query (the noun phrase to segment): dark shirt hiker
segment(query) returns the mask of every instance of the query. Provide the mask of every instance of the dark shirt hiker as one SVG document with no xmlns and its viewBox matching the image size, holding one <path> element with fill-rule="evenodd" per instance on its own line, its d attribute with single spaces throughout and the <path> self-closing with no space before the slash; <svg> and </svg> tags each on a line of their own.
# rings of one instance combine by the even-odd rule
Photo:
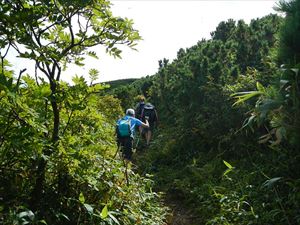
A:
<svg viewBox="0 0 300 225">
<path fill-rule="evenodd" d="M 146 103 L 148 104 L 145 104 L 142 111 L 141 116 L 142 121 L 146 121 L 146 119 L 149 123 L 149 128 L 145 128 L 143 131 L 143 132 L 145 135 L 147 146 L 151 143 L 150 142 L 154 128 L 157 125 L 158 121 L 158 117 L 157 112 L 155 108 L 151 103 Z"/>
<path fill-rule="evenodd" d="M 143 96 L 139 96 L 139 101 L 135 108 L 136 115 L 136 119 L 137 118 L 141 120 L 142 119 L 141 117 L 142 115 L 142 111 L 144 107 L 145 103 L 145 97 Z"/>
</svg>

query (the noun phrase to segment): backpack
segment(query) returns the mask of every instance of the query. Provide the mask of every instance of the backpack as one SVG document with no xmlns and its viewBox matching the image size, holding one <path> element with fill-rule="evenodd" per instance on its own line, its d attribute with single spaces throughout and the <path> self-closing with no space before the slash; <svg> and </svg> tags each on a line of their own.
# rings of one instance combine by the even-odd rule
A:
<svg viewBox="0 0 300 225">
<path fill-rule="evenodd" d="M 156 116 L 155 107 L 151 104 L 147 103 L 144 107 L 142 111 L 142 117 L 143 121 L 148 120 L 149 123 L 152 123 L 156 121 L 157 120 Z"/>
<path fill-rule="evenodd" d="M 116 130 L 117 136 L 118 138 L 129 137 L 131 136 L 131 127 L 130 118 L 127 118 L 127 120 L 124 116 L 124 118 L 120 119 L 117 124 Z"/>
</svg>

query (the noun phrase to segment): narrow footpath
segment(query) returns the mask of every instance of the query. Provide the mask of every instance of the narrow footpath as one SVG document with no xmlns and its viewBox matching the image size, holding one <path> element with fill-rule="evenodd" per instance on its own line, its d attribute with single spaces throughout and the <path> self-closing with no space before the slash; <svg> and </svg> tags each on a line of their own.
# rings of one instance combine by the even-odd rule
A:
<svg viewBox="0 0 300 225">
<path fill-rule="evenodd" d="M 183 199 L 174 192 L 170 192 L 168 193 L 164 193 L 166 194 L 164 199 L 163 200 L 163 204 L 169 208 L 170 210 L 170 214 L 168 217 L 165 225 L 204 225 L 204 223 L 199 216 L 194 214 L 192 209 L 189 208 L 183 204 Z M 143 161 L 143 157 L 147 157 L 147 153 L 143 149 L 139 149 L 134 153 L 135 155 L 135 160 L 134 164 L 139 165 L 139 161 Z M 156 190 L 156 192 L 160 192 L 162 190 Z M 141 171 L 135 171 L 137 172 L 144 173 Z M 150 147 L 147 151 L 151 151 Z M 152 175 L 157 176 L 157 173 Z M 154 183 L 155 181 L 155 177 L 153 177 L 154 179 Z"/>
<path fill-rule="evenodd" d="M 192 211 L 184 206 L 183 205 L 180 201 L 180 200 L 173 199 L 169 199 L 165 201 L 165 205 L 171 209 L 171 214 L 169 218 L 168 217 L 167 225 L 200 225 L 204 224 L 198 216 L 194 215 Z"/>
</svg>

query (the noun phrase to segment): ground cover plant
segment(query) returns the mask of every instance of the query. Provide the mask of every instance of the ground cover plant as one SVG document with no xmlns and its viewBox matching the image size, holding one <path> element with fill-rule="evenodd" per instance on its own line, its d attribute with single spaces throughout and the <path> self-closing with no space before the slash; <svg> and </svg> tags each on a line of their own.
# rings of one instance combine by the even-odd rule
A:
<svg viewBox="0 0 300 225">
<path fill-rule="evenodd" d="M 0 64 L 0 96 L 1 100 L 0 127 L 0 224 L 162 224 L 167 210 L 161 206 L 157 193 L 151 192 L 152 183 L 150 179 L 138 175 L 130 169 L 125 173 L 125 168 L 122 160 L 113 158 L 116 149 L 114 129 L 115 121 L 122 113 L 120 101 L 110 96 L 100 96 L 106 85 L 94 84 L 99 72 L 93 69 L 89 71 L 90 82 L 73 74 L 66 74 L 65 69 L 71 62 L 82 66 L 86 57 L 97 57 L 96 53 L 92 51 L 91 47 L 103 46 L 109 54 L 120 57 L 119 44 L 133 48 L 140 37 L 131 20 L 112 16 L 109 1 L 63 1 L 23 0 L 21 1 L 1 1 L 0 15 L 1 19 L 0 34 L 1 59 Z M 30 59 L 35 65 L 35 74 L 26 74 L 26 70 L 13 71 L 6 57 L 12 50 L 20 57 Z M 73 76 L 73 86 L 61 81 L 61 76 Z M 129 175 L 127 180 L 125 174 Z"/>
</svg>

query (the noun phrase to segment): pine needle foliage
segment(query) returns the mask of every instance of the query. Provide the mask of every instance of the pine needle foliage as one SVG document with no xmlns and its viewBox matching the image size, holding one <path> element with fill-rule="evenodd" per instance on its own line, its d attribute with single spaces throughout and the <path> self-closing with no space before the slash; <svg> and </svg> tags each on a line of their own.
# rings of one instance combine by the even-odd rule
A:
<svg viewBox="0 0 300 225">
<path fill-rule="evenodd" d="M 299 89 L 297 57 L 299 51 L 297 47 L 299 34 L 297 26 L 299 13 L 297 9 L 299 1 L 282 2 L 282 11 L 286 12 L 286 17 L 282 18 L 276 15 L 269 15 L 259 19 L 254 19 L 248 25 L 243 21 L 228 20 L 219 24 L 209 40 L 202 40 L 192 47 L 178 50 L 177 58 L 171 62 L 166 59 L 159 61 L 159 71 L 151 78 L 152 84 L 149 90 L 148 100 L 156 105 L 160 118 L 160 125 L 150 149 L 139 157 L 140 173 L 153 173 L 157 189 L 164 190 L 170 198 L 176 196 L 179 204 L 183 204 L 193 210 L 194 224 L 289 224 L 299 224 L 299 218 L 299 151 L 299 106 Z M 282 67 L 278 62 L 288 64 Z"/>
</svg>

